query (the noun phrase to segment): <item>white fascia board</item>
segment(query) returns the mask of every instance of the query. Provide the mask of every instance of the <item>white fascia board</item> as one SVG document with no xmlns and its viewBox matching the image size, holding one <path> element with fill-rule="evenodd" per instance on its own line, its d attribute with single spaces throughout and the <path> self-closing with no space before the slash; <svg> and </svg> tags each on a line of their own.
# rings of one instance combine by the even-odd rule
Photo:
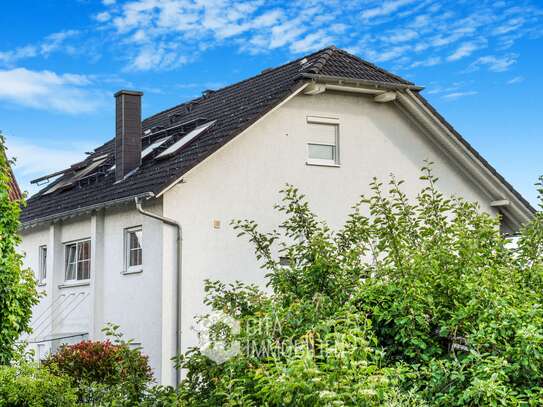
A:
<svg viewBox="0 0 543 407">
<path fill-rule="evenodd" d="M 533 215 L 531 211 L 510 190 L 505 184 L 501 181 L 443 124 L 440 119 L 433 114 L 410 90 L 406 90 L 406 93 L 398 92 L 398 101 L 405 108 L 419 121 L 452 156 L 459 165 L 467 171 L 488 194 L 496 200 L 497 197 L 504 197 L 511 202 L 507 212 L 513 222 L 519 225 L 529 221 Z"/>
<path fill-rule="evenodd" d="M 227 143 L 228 144 L 232 143 L 241 138 L 244 134 L 266 118 L 272 113 L 281 107 L 293 98 L 301 93 L 309 84 L 308 82 L 302 85 L 274 107 L 244 130 Z M 189 175 L 194 170 L 208 161 L 208 160 L 213 159 L 214 155 L 223 148 L 226 144 L 218 149 L 209 156 L 182 175 L 166 187 L 156 195 L 156 198 L 160 198 L 161 196 L 172 188 L 177 184 L 185 177 Z"/>
</svg>

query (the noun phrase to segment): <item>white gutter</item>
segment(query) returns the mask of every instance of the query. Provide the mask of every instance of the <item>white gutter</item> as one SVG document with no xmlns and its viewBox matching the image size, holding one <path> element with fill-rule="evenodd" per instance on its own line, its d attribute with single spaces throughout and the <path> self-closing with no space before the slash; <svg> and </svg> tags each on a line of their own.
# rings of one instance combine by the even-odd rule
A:
<svg viewBox="0 0 543 407">
<path fill-rule="evenodd" d="M 181 287 L 182 265 L 181 257 L 182 251 L 182 228 L 178 221 L 149 212 L 143 209 L 142 205 L 142 201 L 140 197 L 136 197 L 135 200 L 136 209 L 143 215 L 160 221 L 176 228 L 177 232 L 177 237 L 176 241 L 177 253 L 176 271 L 175 275 L 176 279 L 175 301 L 176 305 L 175 318 L 175 338 L 175 350 L 176 356 L 180 354 L 181 350 Z M 177 387 L 180 381 L 180 370 L 176 365 L 176 378 L 175 387 Z M 154 196 L 154 194 L 147 196 L 150 197 Z M 163 371 L 166 367 L 162 366 Z"/>
</svg>

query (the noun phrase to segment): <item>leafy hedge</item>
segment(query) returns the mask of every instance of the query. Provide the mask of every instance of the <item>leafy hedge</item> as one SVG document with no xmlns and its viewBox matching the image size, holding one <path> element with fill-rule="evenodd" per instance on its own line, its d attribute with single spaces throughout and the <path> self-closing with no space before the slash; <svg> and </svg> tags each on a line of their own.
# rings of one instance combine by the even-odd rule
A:
<svg viewBox="0 0 543 407">
<path fill-rule="evenodd" d="M 13 356 L 15 343 L 22 333 L 29 332 L 32 306 L 38 302 L 38 297 L 35 280 L 31 270 L 23 268 L 22 255 L 16 251 L 20 241 L 18 230 L 20 225 L 19 218 L 21 201 L 11 201 L 9 196 L 10 188 L 10 180 L 9 163 L 7 159 L 4 138 L 0 132 L 0 365 L 9 363 Z"/>
<path fill-rule="evenodd" d="M 0 407 L 51 407 L 64 406 L 68 407 L 76 405 L 76 391 L 72 386 L 70 379 L 64 376 L 54 375 L 47 370 L 31 364 L 25 363 L 14 366 L 0 366 Z"/>
<path fill-rule="evenodd" d="M 499 233 L 499 220 L 481 212 L 477 206 L 460 198 L 443 196 L 436 187 L 437 180 L 428 168 L 424 168 L 422 178 L 426 185 L 414 201 L 402 192 L 401 183 L 392 177 L 387 187 L 374 179 L 371 196 L 362 198 L 339 231 L 334 232 L 312 213 L 307 202 L 297 189 L 289 186 L 283 192 L 283 202 L 276 208 L 286 217 L 276 230 L 264 234 L 253 221 L 235 221 L 234 225 L 241 235 L 248 237 L 268 274 L 270 295 L 251 285 L 208 282 L 206 302 L 213 310 L 237 319 L 241 326 L 239 335 L 223 327 L 212 334 L 216 348 L 240 346 L 240 353 L 221 364 L 208 359 L 205 349 L 194 349 L 179 358 L 179 365 L 189 372 L 181 384 L 181 398 L 189 405 L 266 406 L 493 405 L 543 405 L 543 212 L 537 213 L 532 222 L 524 227 L 517 246 Z"/>
</svg>

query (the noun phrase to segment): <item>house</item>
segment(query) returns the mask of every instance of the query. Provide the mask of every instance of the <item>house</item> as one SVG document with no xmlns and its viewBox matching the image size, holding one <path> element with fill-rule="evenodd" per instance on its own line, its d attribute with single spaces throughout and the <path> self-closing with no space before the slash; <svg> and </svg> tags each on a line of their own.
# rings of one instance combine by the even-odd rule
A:
<svg viewBox="0 0 543 407">
<path fill-rule="evenodd" d="M 28 339 L 41 355 L 64 341 L 103 337 L 100 330 L 107 321 L 119 324 L 126 335 L 142 345 L 160 382 L 173 385 L 177 374 L 170 361 L 175 354 L 197 344 L 193 317 L 206 311 L 202 303 L 204 279 L 237 280 L 264 283 L 264 277 L 248 243 L 236 237 L 229 223 L 231 219 L 255 219 L 265 230 L 277 225 L 279 218 L 272 208 L 286 182 L 297 185 L 308 197 L 313 209 L 333 227 L 339 226 L 374 176 L 386 178 L 391 172 L 406 180 L 405 188 L 412 196 L 420 189 L 419 171 L 425 159 L 432 160 L 443 193 L 461 195 L 480 204 L 481 210 L 502 217 L 502 230 L 512 233 L 532 217 L 534 209 L 421 95 L 422 88 L 340 49 L 329 47 L 222 89 L 204 92 L 203 96 L 141 120 L 141 92 L 122 90 L 115 94 L 116 114 L 115 137 L 69 168 L 36 181 L 54 180 L 29 200 L 22 214 L 23 249 L 26 253 L 26 264 L 34 269 L 42 289 L 48 294 L 34 310 L 33 333 Z"/>
<path fill-rule="evenodd" d="M 9 179 L 8 183 L 9 193 L 8 195 L 10 200 L 18 200 L 22 198 L 22 194 L 16 179 L 9 163 L 8 161 L 9 174 L 8 172 L 8 175 Z M 4 150 L 0 148 L 0 154 L 4 155 L 3 156 L 3 158 L 7 163 L 7 158 L 6 154 Z"/>
</svg>

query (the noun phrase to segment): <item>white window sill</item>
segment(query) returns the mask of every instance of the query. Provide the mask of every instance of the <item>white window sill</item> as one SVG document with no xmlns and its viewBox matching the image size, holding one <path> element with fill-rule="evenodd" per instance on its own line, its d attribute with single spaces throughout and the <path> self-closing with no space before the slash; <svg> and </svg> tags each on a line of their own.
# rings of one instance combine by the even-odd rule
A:
<svg viewBox="0 0 543 407">
<path fill-rule="evenodd" d="M 314 166 L 318 166 L 333 167 L 338 168 L 341 166 L 340 165 L 336 163 L 331 161 L 319 160 L 313 160 L 309 159 L 306 161 L 306 165 Z"/>
<path fill-rule="evenodd" d="M 90 285 L 90 280 L 81 280 L 79 281 L 71 281 L 60 284 L 58 286 L 59 289 L 73 287 L 87 286 Z"/>
<path fill-rule="evenodd" d="M 124 275 L 139 274 L 143 272 L 143 268 L 138 268 L 134 269 L 125 270 L 121 273 Z"/>
</svg>

